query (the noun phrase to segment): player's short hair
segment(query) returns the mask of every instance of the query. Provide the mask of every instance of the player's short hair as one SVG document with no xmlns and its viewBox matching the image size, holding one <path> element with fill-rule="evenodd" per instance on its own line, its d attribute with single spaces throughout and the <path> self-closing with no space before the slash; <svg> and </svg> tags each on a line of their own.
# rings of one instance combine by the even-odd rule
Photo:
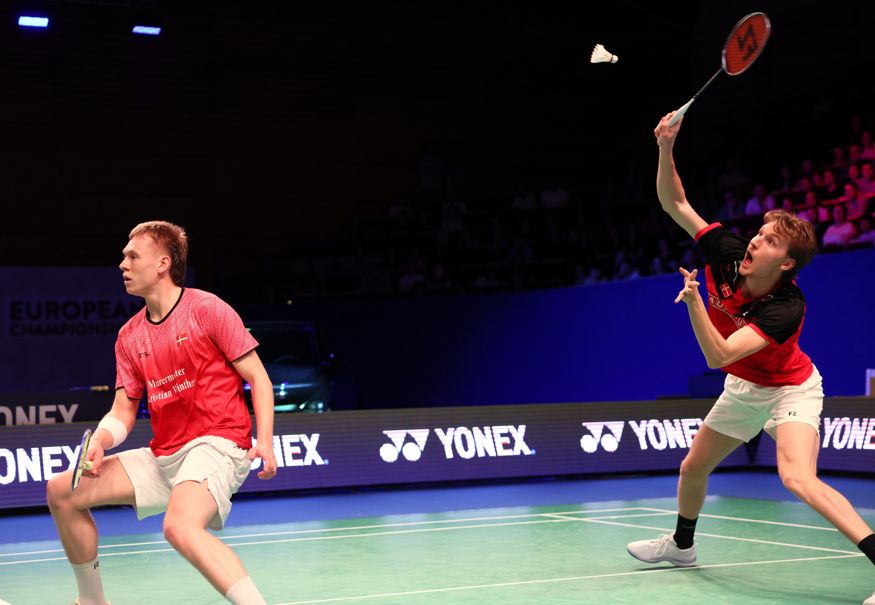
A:
<svg viewBox="0 0 875 605">
<path fill-rule="evenodd" d="M 188 246 L 187 235 L 182 227 L 166 221 L 148 221 L 139 224 L 132 229 L 129 235 L 129 240 L 139 236 L 149 235 L 161 247 L 170 254 L 171 261 L 170 275 L 174 284 L 180 286 L 184 285 L 186 270 Z"/>
<path fill-rule="evenodd" d="M 810 222 L 799 217 L 793 213 L 781 209 L 768 211 L 764 216 L 764 224 L 774 223 L 774 231 L 786 240 L 788 245 L 788 256 L 796 261 L 794 267 L 785 272 L 784 278 L 789 280 L 795 278 L 801 268 L 808 264 L 814 256 L 817 250 L 817 241 L 814 229 Z"/>
</svg>

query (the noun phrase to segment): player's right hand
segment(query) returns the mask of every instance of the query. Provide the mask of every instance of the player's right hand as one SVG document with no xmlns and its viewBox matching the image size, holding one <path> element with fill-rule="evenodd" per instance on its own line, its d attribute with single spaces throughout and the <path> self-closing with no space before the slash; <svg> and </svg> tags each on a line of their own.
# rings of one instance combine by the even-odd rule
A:
<svg viewBox="0 0 875 605">
<path fill-rule="evenodd" d="M 657 143 L 660 148 L 671 149 L 678 133 L 683 120 L 682 116 L 678 122 L 671 126 L 668 125 L 669 120 L 677 113 L 673 111 L 665 115 L 660 121 L 654 131 L 655 138 Z"/>
<path fill-rule="evenodd" d="M 85 457 L 86 462 L 91 464 L 90 468 L 87 467 L 83 468 L 83 476 L 92 478 L 100 476 L 102 463 L 105 455 L 105 451 L 101 445 L 97 440 L 92 439 Z"/>
<path fill-rule="evenodd" d="M 681 266 L 678 271 L 684 276 L 684 287 L 680 292 L 674 301 L 676 304 L 682 300 L 686 303 L 689 304 L 694 301 L 699 294 L 698 288 L 700 284 L 696 281 L 697 269 L 695 269 L 691 272 L 689 272 Z"/>
</svg>

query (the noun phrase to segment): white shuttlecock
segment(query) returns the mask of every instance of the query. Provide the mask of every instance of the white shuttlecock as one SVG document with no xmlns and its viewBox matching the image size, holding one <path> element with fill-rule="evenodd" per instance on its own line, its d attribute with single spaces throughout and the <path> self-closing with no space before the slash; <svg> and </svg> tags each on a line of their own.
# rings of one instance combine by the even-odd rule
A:
<svg viewBox="0 0 875 605">
<path fill-rule="evenodd" d="M 605 62 L 616 63 L 619 57 L 606 50 L 602 44 L 596 44 L 592 52 L 591 59 L 591 63 L 600 63 Z"/>
</svg>

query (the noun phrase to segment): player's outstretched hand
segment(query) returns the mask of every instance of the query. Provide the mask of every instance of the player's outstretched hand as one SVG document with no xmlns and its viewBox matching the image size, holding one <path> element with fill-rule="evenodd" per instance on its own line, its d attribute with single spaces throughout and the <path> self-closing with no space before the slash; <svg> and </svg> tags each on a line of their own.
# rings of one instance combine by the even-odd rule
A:
<svg viewBox="0 0 875 605">
<path fill-rule="evenodd" d="M 676 304 L 682 300 L 688 304 L 696 300 L 699 295 L 698 288 L 700 284 L 696 281 L 697 269 L 694 269 L 691 273 L 682 267 L 678 268 L 684 279 L 684 286 L 674 301 Z"/>
<path fill-rule="evenodd" d="M 269 439 L 263 440 L 259 439 L 254 447 L 249 450 L 248 457 L 251 461 L 259 457 L 263 463 L 263 469 L 258 472 L 258 477 L 265 480 L 273 478 L 276 474 L 277 468 L 277 464 L 274 453 L 273 446 L 273 440 Z"/>
<path fill-rule="evenodd" d="M 683 121 L 683 117 L 676 123 L 669 127 L 668 122 L 675 114 L 674 110 L 664 116 L 660 121 L 654 131 L 657 144 L 660 148 L 671 149 L 673 145 Z"/>
</svg>

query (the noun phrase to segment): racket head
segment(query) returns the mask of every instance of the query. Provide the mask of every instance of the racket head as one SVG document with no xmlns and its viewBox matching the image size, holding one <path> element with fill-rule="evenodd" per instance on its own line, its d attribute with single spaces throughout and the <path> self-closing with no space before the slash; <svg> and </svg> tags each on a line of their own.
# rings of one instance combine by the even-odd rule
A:
<svg viewBox="0 0 875 605">
<path fill-rule="evenodd" d="M 771 26 L 770 21 L 766 14 L 761 12 L 754 12 L 742 18 L 735 26 L 728 36 L 722 52 L 722 63 L 724 71 L 731 76 L 739 75 L 748 69 L 761 54 L 771 34 Z"/>
<path fill-rule="evenodd" d="M 86 429 L 83 435 L 73 471 L 71 486 L 72 490 L 76 489 L 81 479 L 83 472 L 86 468 L 86 457 L 92 433 L 90 429 Z"/>
</svg>

